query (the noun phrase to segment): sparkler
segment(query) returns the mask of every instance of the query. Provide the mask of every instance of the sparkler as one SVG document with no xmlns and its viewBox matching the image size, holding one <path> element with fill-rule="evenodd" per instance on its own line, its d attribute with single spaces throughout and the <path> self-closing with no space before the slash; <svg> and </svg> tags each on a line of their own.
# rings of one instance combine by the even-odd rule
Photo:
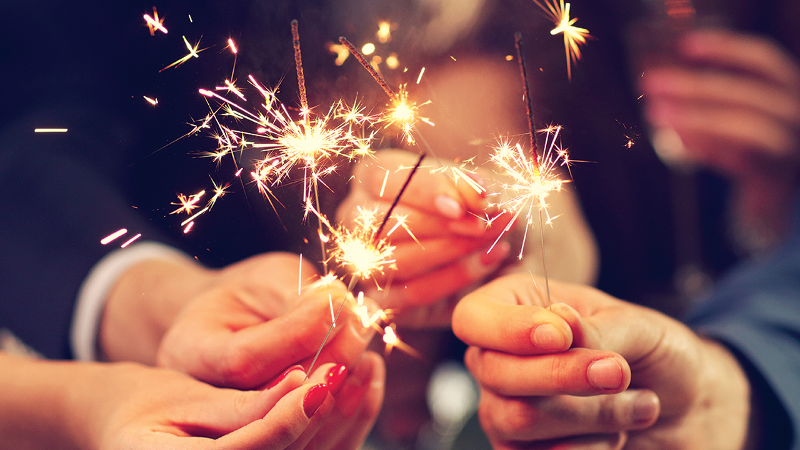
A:
<svg viewBox="0 0 800 450">
<path fill-rule="evenodd" d="M 368 279 L 378 273 L 384 274 L 385 268 L 394 268 L 394 260 L 391 255 L 394 248 L 384 239 L 379 238 L 392 213 L 420 166 L 425 156 L 421 154 L 377 229 L 373 226 L 376 221 L 375 211 L 365 210 L 359 207 L 359 216 L 355 230 L 351 231 L 344 228 L 334 229 L 324 217 L 320 215 L 320 221 L 324 221 L 332 231 L 337 248 L 331 255 L 345 268 L 350 268 L 351 277 L 345 297 L 342 301 L 333 322 L 310 365 L 306 373 L 310 373 L 329 336 L 338 318 L 347 299 L 352 296 L 352 291 L 359 279 Z M 387 345 L 387 354 L 393 345 L 397 345 L 398 339 L 392 328 L 387 326 L 383 331 L 390 334 L 390 338 L 384 338 Z"/>
<path fill-rule="evenodd" d="M 358 49 L 344 37 L 340 37 L 339 40 L 368 72 L 384 91 L 389 98 L 392 105 L 388 111 L 382 117 L 382 121 L 386 122 L 388 126 L 395 124 L 399 126 L 407 143 L 414 144 L 415 142 L 413 135 L 417 121 L 422 121 L 432 125 L 429 119 L 419 116 L 418 108 L 429 103 L 429 101 L 419 105 L 409 100 L 405 85 L 401 85 L 398 94 L 393 90 L 379 73 L 372 66 Z"/>
<path fill-rule="evenodd" d="M 557 167 L 568 166 L 569 160 L 566 151 L 555 146 L 561 127 L 548 127 L 542 155 L 538 156 L 531 100 L 521 34 L 515 32 L 515 46 L 517 53 L 529 128 L 531 156 L 527 157 L 520 143 L 512 145 L 507 141 L 501 141 L 490 158 L 512 180 L 502 185 L 507 197 L 496 204 L 502 211 L 495 219 L 508 212 L 513 214 L 513 218 L 500 236 L 509 230 L 524 211 L 526 223 L 521 249 L 518 258 L 522 259 L 528 229 L 533 226 L 536 210 L 538 217 L 543 267 L 547 293 L 547 303 L 550 304 L 549 282 L 547 272 L 543 232 L 545 222 L 543 216 L 547 216 L 547 223 L 551 223 L 552 219 L 547 211 L 547 197 L 550 192 L 560 190 L 565 181 L 558 178 Z M 489 251 L 499 242 L 499 236 Z"/>
<path fill-rule="evenodd" d="M 551 30 L 551 35 L 562 33 L 564 40 L 568 77 L 571 81 L 571 65 L 576 64 L 581 58 L 581 53 L 580 46 L 586 44 L 587 38 L 592 38 L 587 29 L 574 26 L 578 18 L 570 18 L 570 3 L 565 3 L 564 0 L 552 0 L 552 4 L 545 0 L 543 4 L 540 0 L 533 0 L 535 4 L 541 8 L 556 25 L 557 27 Z"/>
</svg>

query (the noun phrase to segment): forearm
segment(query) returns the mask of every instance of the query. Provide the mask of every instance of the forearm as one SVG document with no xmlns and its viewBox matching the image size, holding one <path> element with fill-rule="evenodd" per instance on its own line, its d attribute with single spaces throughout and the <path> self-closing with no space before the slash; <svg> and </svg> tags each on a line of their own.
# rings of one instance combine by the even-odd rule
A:
<svg viewBox="0 0 800 450">
<path fill-rule="evenodd" d="M 99 349 L 104 359 L 115 361 L 133 361 L 155 366 L 157 349 L 163 336 L 178 313 L 192 297 L 206 288 L 216 279 L 216 271 L 207 269 L 189 260 L 148 260 L 133 266 L 123 274 L 110 291 L 101 320 L 98 342 Z"/>
<path fill-rule="evenodd" d="M 81 427 L 76 422 L 85 419 L 85 415 L 75 410 L 73 400 L 80 395 L 77 380 L 91 371 L 93 365 L 80 363 L 37 360 L 13 356 L 0 352 L 0 416 L 0 449 L 39 449 L 48 448 L 69 449 L 85 447 L 90 434 L 73 432 Z"/>
</svg>

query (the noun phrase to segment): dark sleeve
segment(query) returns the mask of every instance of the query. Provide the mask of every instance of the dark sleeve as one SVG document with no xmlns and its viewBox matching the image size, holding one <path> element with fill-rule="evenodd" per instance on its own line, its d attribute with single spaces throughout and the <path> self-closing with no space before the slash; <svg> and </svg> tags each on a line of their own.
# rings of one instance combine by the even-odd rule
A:
<svg viewBox="0 0 800 450">
<path fill-rule="evenodd" d="M 157 234 L 121 196 L 112 180 L 106 180 L 92 169 L 92 162 L 78 157 L 85 146 L 92 146 L 105 151 L 114 151 L 114 142 L 99 143 L 95 141 L 96 134 L 80 116 L 80 111 L 65 115 L 62 123 L 68 126 L 68 133 L 46 134 L 34 133 L 34 122 L 23 121 L 0 132 L 0 178 L 3 187 L 0 199 L 0 329 L 7 328 L 30 347 L 49 358 L 70 358 L 69 332 L 76 295 L 82 282 L 94 264 L 105 254 L 117 248 L 126 239 L 139 232 L 151 240 Z M 128 234 L 112 244 L 103 247 L 99 240 L 121 228 L 128 228 Z"/>
<path fill-rule="evenodd" d="M 762 438 L 770 442 L 759 448 L 782 449 L 798 449 L 797 428 L 800 423 L 800 236 L 796 235 L 777 253 L 763 262 L 739 269 L 726 278 L 709 298 L 697 305 L 686 322 L 700 333 L 720 341 L 730 348 L 748 374 L 754 393 L 758 398 Z"/>
</svg>

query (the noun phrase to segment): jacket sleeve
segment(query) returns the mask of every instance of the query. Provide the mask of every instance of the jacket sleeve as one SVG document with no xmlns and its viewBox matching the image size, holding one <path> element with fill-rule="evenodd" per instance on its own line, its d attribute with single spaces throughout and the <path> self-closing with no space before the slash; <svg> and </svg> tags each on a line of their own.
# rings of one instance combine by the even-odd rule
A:
<svg viewBox="0 0 800 450">
<path fill-rule="evenodd" d="M 761 403 L 759 412 L 763 436 L 772 440 L 770 444 L 760 448 L 800 448 L 800 441 L 797 437 L 797 429 L 800 424 L 800 232 L 796 226 L 793 235 L 778 251 L 765 260 L 742 267 L 730 274 L 706 300 L 698 304 L 686 322 L 699 332 L 726 344 L 739 359 L 749 376 L 754 393 Z"/>
</svg>

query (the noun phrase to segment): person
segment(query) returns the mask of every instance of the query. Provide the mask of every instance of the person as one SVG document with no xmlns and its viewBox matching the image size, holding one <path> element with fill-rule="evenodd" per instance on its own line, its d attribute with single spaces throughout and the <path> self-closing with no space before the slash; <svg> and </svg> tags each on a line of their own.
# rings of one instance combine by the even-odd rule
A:
<svg viewBox="0 0 800 450">
<path fill-rule="evenodd" d="M 211 445 L 188 437 L 211 438 L 243 448 L 357 447 L 363 441 L 382 403 L 384 370 L 381 359 L 364 350 L 372 335 L 348 309 L 342 313 L 305 384 L 297 365 L 308 368 L 330 327 L 329 298 L 346 296 L 342 283 L 319 285 L 316 269 L 306 262 L 298 271 L 298 256 L 280 252 L 282 233 L 265 247 L 267 228 L 250 231 L 261 239 L 234 249 L 253 257 L 232 264 L 230 252 L 216 260 L 174 238 L 172 231 L 131 207 L 129 189 L 146 196 L 148 182 L 160 179 L 140 162 L 159 147 L 162 133 L 176 134 L 157 124 L 166 117 L 144 119 L 141 109 L 125 100 L 159 69 L 139 67 L 138 50 L 119 63 L 102 67 L 112 48 L 136 48 L 148 35 L 144 26 L 119 26 L 142 16 L 136 5 L 105 5 L 94 1 L 77 8 L 40 8 L 13 1 L 8 12 L 22 21 L 2 31 L 4 39 L 29 39 L 30 47 L 9 53 L 9 62 L 32 72 L 26 81 L 41 88 L 16 99 L 20 109 L 3 113 L 0 176 L 11 188 L 1 201 L 0 283 L 4 292 L 0 306 L 0 333 L 5 348 L 26 348 L 50 360 L 31 360 L 1 353 L 3 405 L 0 409 L 4 449 L 46 445 L 97 449 L 118 446 Z M 113 253 L 99 239 L 122 226 L 143 234 L 144 240 Z M 91 34 L 70 26 L 82 18 L 97 23 Z M 35 128 L 65 126 L 69 132 L 49 135 L 34 132 Z M 211 9 L 193 15 L 198 22 L 217 19 Z M 104 37 L 97 48 L 95 32 Z M 32 27 L 16 26 L 27 20 Z"/>
<path fill-rule="evenodd" d="M 502 277 L 464 297 L 453 314 L 453 331 L 470 346 L 464 360 L 482 387 L 479 417 L 493 448 L 543 448 L 797 448 L 800 343 L 797 339 L 800 317 L 796 296 L 800 289 L 800 209 L 798 191 L 798 126 L 800 122 L 800 65 L 787 52 L 766 38 L 722 30 L 698 30 L 681 37 L 677 49 L 685 64 L 651 68 L 642 80 L 647 115 L 656 127 L 672 128 L 680 139 L 683 158 L 715 168 L 731 177 L 736 188 L 740 221 L 769 226 L 772 251 L 730 272 L 686 318 L 686 325 L 659 312 L 619 300 L 591 288 L 550 283 L 553 303 L 551 307 L 529 276 Z"/>
</svg>

